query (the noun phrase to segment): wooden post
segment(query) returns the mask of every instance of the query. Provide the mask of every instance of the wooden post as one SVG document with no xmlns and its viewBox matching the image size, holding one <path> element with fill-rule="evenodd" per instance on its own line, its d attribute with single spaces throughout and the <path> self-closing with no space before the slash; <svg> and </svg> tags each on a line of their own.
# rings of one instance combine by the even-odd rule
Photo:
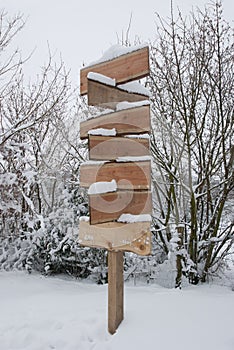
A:
<svg viewBox="0 0 234 350">
<path fill-rule="evenodd" d="M 127 91 L 121 84 L 133 81 L 148 76 L 150 72 L 149 61 L 149 47 L 143 47 L 118 56 L 112 59 L 86 67 L 80 71 L 80 95 L 88 94 L 88 105 L 96 105 L 116 110 L 117 103 L 125 101 L 129 103 L 127 109 L 122 109 L 96 117 L 81 123 L 80 128 L 80 139 L 89 139 L 89 160 L 101 160 L 100 164 L 96 162 L 83 164 L 80 169 L 80 186 L 87 188 L 97 183 L 115 181 L 117 185 L 115 192 L 109 191 L 102 193 L 98 191 L 89 191 L 89 219 L 80 219 L 79 232 L 79 243 L 84 246 L 104 248 L 108 250 L 108 329 L 110 334 L 114 334 L 124 317 L 124 286 L 123 263 L 123 251 L 130 251 L 140 255 L 148 255 L 151 251 L 151 242 L 150 221 L 141 218 L 135 222 L 117 222 L 122 214 L 137 215 L 150 214 L 152 210 L 151 187 L 151 160 L 143 157 L 149 156 L 149 140 L 136 136 L 143 133 L 150 133 L 150 118 L 149 93 L 144 90 Z M 116 129 L 115 137 L 99 134 L 100 130 L 92 135 L 89 131 L 97 129 Z M 110 80 L 103 80 L 92 73 L 98 73 L 115 80 L 109 84 Z M 142 157 L 142 159 L 134 159 L 127 160 L 128 157 Z M 131 105 L 131 102 L 142 102 L 138 104 Z M 129 135 L 135 136 L 129 139 Z"/>
<path fill-rule="evenodd" d="M 123 305 L 124 293 L 123 265 L 123 252 L 119 251 L 117 252 L 113 251 L 109 251 L 108 254 L 108 330 L 110 334 L 114 334 L 116 331 L 119 325 L 122 321 L 124 317 L 124 309 Z"/>
</svg>

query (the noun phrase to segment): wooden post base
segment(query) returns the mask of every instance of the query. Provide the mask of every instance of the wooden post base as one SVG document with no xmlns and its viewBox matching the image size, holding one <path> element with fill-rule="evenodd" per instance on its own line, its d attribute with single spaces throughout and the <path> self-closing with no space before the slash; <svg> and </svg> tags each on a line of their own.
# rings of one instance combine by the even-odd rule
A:
<svg viewBox="0 0 234 350">
<path fill-rule="evenodd" d="M 110 334 L 114 334 L 116 331 L 119 325 L 122 321 L 124 317 L 124 309 L 123 305 L 124 293 L 123 265 L 123 252 L 119 251 L 118 252 L 110 251 L 108 253 L 108 330 Z"/>
</svg>

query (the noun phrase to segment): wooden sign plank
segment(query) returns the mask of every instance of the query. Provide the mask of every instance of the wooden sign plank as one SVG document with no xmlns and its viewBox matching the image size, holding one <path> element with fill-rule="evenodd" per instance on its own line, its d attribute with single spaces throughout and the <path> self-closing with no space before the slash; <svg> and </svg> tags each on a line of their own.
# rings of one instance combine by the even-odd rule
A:
<svg viewBox="0 0 234 350">
<path fill-rule="evenodd" d="M 89 135 L 89 160 L 115 160 L 119 157 L 145 156 L 149 156 L 150 152 L 149 151 L 149 139 L 145 138 L 131 138 L 123 137 L 99 136 Z"/>
<path fill-rule="evenodd" d="M 149 96 L 144 94 L 129 92 L 119 88 L 116 86 L 108 85 L 99 81 L 88 79 L 88 105 L 97 106 L 106 108 L 115 109 L 117 104 L 117 103 L 125 101 L 131 102 L 135 102 L 144 101 L 150 98 Z"/>
<path fill-rule="evenodd" d="M 80 138 L 83 139 L 88 138 L 88 131 L 99 128 L 110 129 L 115 128 L 117 136 L 118 135 L 134 134 L 141 133 L 149 133 L 151 129 L 150 120 L 150 105 L 146 105 L 138 107 L 131 108 L 98 116 L 96 117 L 80 123 Z"/>
<path fill-rule="evenodd" d="M 84 246 L 109 249 L 107 250 L 112 251 L 129 251 L 135 253 L 139 255 L 149 255 L 151 252 L 151 241 L 150 222 L 121 223 L 113 222 L 104 223 L 95 225 L 90 225 L 90 223 L 86 221 L 80 221 L 79 232 L 79 243 Z"/>
<path fill-rule="evenodd" d="M 86 67 L 80 70 L 80 94 L 84 96 L 87 92 L 87 76 L 89 72 L 94 72 L 102 74 L 110 77 L 116 79 L 116 83 L 125 83 L 134 80 L 142 78 L 148 75 L 150 71 L 149 66 L 149 47 L 144 47 L 137 50 L 120 56 L 114 59 L 97 64 Z"/>
<path fill-rule="evenodd" d="M 86 163 L 82 164 L 80 168 L 80 187 L 88 187 L 95 182 L 99 182 L 104 181 L 109 182 L 115 179 L 118 185 L 118 189 L 137 190 L 149 190 L 151 187 L 151 165 L 150 161 L 142 161 L 138 162 L 116 162 L 104 163 L 98 164 L 94 162 L 94 164 Z"/>
<path fill-rule="evenodd" d="M 151 214 L 152 210 L 152 197 L 151 192 L 145 191 L 119 191 L 115 192 L 101 194 L 89 195 L 90 224 L 95 224 L 113 221 L 117 220 L 120 216 L 122 214 L 126 213 L 134 215 L 145 214 Z"/>
</svg>

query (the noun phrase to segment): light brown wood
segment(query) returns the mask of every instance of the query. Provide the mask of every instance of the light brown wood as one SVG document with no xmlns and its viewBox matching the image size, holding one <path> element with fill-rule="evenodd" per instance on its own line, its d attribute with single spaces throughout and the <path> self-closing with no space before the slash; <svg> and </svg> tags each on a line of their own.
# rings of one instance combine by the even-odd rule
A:
<svg viewBox="0 0 234 350">
<path fill-rule="evenodd" d="M 115 78 L 117 83 L 125 83 L 133 80 L 142 78 L 149 75 L 149 47 L 145 47 L 130 53 L 122 55 L 112 60 L 86 67 L 80 70 L 80 94 L 83 95 L 87 93 L 87 76 L 89 72 L 94 72 L 102 74 L 110 77 Z"/>
<path fill-rule="evenodd" d="M 151 129 L 150 120 L 150 108 L 149 104 L 144 106 L 136 107 L 123 110 L 102 115 L 99 116 L 80 123 L 80 138 L 83 139 L 88 138 L 88 131 L 94 129 L 101 128 L 110 129 L 115 128 L 117 135 L 121 135 L 143 133 L 149 133 Z"/>
<path fill-rule="evenodd" d="M 119 157 L 140 156 L 149 156 L 150 152 L 149 151 L 149 139 L 139 138 L 115 137 L 103 136 L 99 136 L 89 135 L 89 160 L 115 160 Z"/>
<path fill-rule="evenodd" d="M 88 187 L 95 182 L 99 182 L 104 181 L 109 182 L 115 179 L 117 183 L 118 189 L 139 190 L 149 190 L 151 187 L 151 165 L 150 161 L 142 161 L 138 162 L 111 162 L 98 164 L 94 162 L 94 164 L 86 163 L 82 164 L 80 168 L 80 187 Z"/>
<path fill-rule="evenodd" d="M 122 213 L 141 214 L 151 213 L 152 207 L 151 193 L 147 190 L 151 189 L 151 161 L 143 161 L 139 162 L 113 162 L 98 164 L 83 164 L 80 169 L 80 186 L 88 187 L 95 182 L 116 180 L 118 188 L 117 193 L 106 193 L 102 195 L 89 195 L 90 211 L 90 221 L 80 221 L 79 230 L 79 243 L 84 246 L 108 249 L 108 331 L 113 335 L 124 318 L 124 290 L 123 267 L 123 251 L 129 251 L 141 255 L 149 255 L 151 251 L 151 241 L 150 222 L 120 223 L 115 221 L 105 222 L 111 220 L 117 220 Z M 148 100 L 148 94 L 131 93 L 123 90 L 118 85 L 149 75 L 149 48 L 145 47 L 112 60 L 84 68 L 80 72 L 80 92 L 82 96 L 88 93 L 88 104 L 101 107 L 115 109 L 118 102 L 126 101 L 133 102 Z M 89 130 L 99 128 L 116 129 L 118 137 L 89 136 L 90 160 L 107 160 L 112 161 L 119 157 L 129 157 L 149 155 L 149 139 L 127 139 L 118 136 L 129 134 L 150 132 L 150 109 L 148 105 L 112 113 L 80 124 L 80 131 L 81 138 L 87 138 Z M 118 86 L 110 86 L 87 78 L 88 72 L 96 72 L 115 79 Z"/>
<path fill-rule="evenodd" d="M 144 214 L 151 214 L 152 210 L 152 197 L 151 192 L 145 191 L 117 191 L 117 192 L 101 194 L 89 195 L 90 224 L 95 224 L 113 221 L 117 220 L 122 213 L 127 213 L 135 215 Z"/>
<path fill-rule="evenodd" d="M 123 266 L 123 252 L 108 252 L 108 330 L 110 334 L 114 334 L 116 331 L 119 325 L 122 321 L 124 317 L 124 289 Z"/>
<path fill-rule="evenodd" d="M 80 221 L 79 232 L 79 241 L 80 245 L 84 246 L 109 249 L 107 250 L 112 251 L 127 251 L 135 253 L 142 256 L 149 255 L 151 252 L 151 241 L 150 222 L 123 223 L 115 222 L 111 222 L 93 225 L 86 221 Z"/>
<path fill-rule="evenodd" d="M 112 86 L 104 84 L 100 82 L 88 79 L 88 105 L 98 106 L 100 107 L 109 108 L 115 110 L 117 103 L 125 101 L 132 102 L 136 102 L 148 100 L 149 96 L 142 94 L 129 92 L 121 89 L 116 86 Z"/>
</svg>

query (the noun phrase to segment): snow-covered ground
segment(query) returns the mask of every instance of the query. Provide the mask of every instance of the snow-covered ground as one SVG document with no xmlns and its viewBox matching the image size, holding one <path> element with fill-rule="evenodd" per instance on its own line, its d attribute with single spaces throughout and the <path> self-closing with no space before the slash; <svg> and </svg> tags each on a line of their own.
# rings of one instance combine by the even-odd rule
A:
<svg viewBox="0 0 234 350">
<path fill-rule="evenodd" d="M 0 272 L 0 350 L 48 350 L 53 349 L 60 350 L 84 350 L 88 349 L 103 350 L 151 350 L 234 350 L 234 293 L 231 288 L 215 285 L 190 286 L 180 290 L 168 289 L 155 285 L 146 286 L 125 284 L 125 318 L 115 335 L 111 336 L 107 331 L 107 286 L 100 286 L 63 277 L 44 277 L 36 274 L 30 275 L 20 272 Z"/>
</svg>

